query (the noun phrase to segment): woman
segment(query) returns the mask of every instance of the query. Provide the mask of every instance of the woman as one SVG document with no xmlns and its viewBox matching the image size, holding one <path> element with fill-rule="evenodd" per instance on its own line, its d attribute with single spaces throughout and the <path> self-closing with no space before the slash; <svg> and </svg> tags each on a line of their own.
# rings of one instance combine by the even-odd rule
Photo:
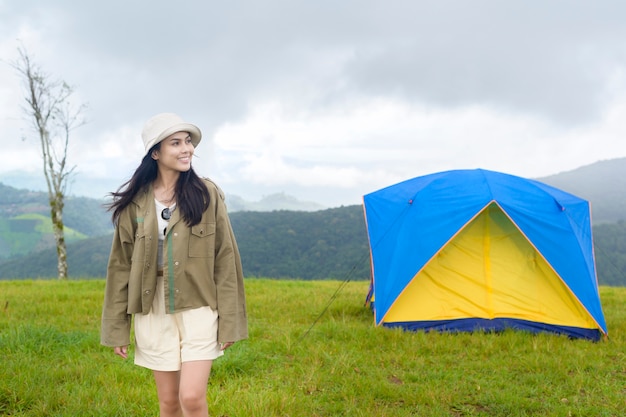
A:
<svg viewBox="0 0 626 417">
<path fill-rule="evenodd" d="M 163 112 L 146 121 L 142 134 L 146 154 L 130 180 L 114 193 L 110 207 L 115 229 L 108 266 L 102 319 L 101 344 L 114 348 L 114 354 L 128 358 L 131 317 L 134 317 L 135 345 L 135 363 L 153 371 L 157 389 L 161 416 L 208 416 L 206 393 L 212 362 L 235 342 L 247 337 L 247 318 L 241 261 L 221 190 L 211 180 L 199 178 L 192 168 L 192 157 L 201 137 L 200 130 L 174 114 Z"/>
</svg>

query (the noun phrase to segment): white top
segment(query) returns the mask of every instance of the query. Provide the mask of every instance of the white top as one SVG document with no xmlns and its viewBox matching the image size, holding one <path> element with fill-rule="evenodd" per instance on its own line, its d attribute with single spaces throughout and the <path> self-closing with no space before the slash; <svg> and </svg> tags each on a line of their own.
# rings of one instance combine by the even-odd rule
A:
<svg viewBox="0 0 626 417">
<path fill-rule="evenodd" d="M 167 206 L 155 199 L 155 203 L 157 215 L 158 231 L 158 247 L 157 264 L 160 270 L 163 268 L 163 244 L 165 237 L 169 220 L 165 220 L 162 215 L 163 210 L 167 208 L 172 212 L 175 210 L 176 204 L 171 206 Z"/>
</svg>

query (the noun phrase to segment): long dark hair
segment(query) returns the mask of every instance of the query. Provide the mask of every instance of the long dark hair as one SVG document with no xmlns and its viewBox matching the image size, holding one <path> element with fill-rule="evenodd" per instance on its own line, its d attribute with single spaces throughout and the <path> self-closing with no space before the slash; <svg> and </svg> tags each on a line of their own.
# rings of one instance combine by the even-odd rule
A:
<svg viewBox="0 0 626 417">
<path fill-rule="evenodd" d="M 210 199 L 209 193 L 205 185 L 192 168 L 185 172 L 181 172 L 175 187 L 175 194 L 177 206 L 186 224 L 191 227 L 200 222 L 204 211 L 208 208 Z M 112 202 L 106 206 L 112 213 L 112 221 L 116 225 L 122 212 L 138 193 L 157 178 L 158 169 L 157 162 L 151 156 L 154 150 L 160 149 L 160 143 L 158 143 L 146 154 L 130 179 L 116 191 L 109 194 L 114 198 Z"/>
</svg>

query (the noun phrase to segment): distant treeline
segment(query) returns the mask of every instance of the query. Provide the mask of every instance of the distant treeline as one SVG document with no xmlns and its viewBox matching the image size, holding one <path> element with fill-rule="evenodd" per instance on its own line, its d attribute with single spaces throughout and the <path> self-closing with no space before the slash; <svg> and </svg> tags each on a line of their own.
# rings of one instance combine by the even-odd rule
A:
<svg viewBox="0 0 626 417">
<path fill-rule="evenodd" d="M 370 273 L 369 250 L 362 206 L 348 206 L 340 208 L 323 210 L 309 213 L 290 211 L 258 212 L 236 212 L 231 215 L 231 220 L 238 242 L 246 275 L 257 277 L 311 279 L 341 279 L 349 277 L 353 279 L 369 279 Z"/>
<path fill-rule="evenodd" d="M 362 206 L 348 206 L 339 208 L 312 212 L 281 211 L 265 212 L 236 212 L 231 214 L 231 220 L 237 239 L 242 258 L 245 276 L 250 277 L 305 279 L 341 279 L 348 278 L 356 280 L 369 279 L 369 253 Z M 110 234 L 68 244 L 68 260 L 70 277 L 104 277 L 112 238 Z M 51 278 L 56 276 L 56 255 L 54 249 L 48 249 L 20 257 L 12 258 L 0 263 L 0 279 L 41 278 Z M 76 230 L 84 231 L 82 225 L 75 223 Z"/>
<path fill-rule="evenodd" d="M 281 211 L 267 212 L 236 212 L 231 214 L 231 220 L 238 242 L 246 277 L 284 278 L 310 280 L 314 279 L 365 280 L 370 278 L 369 250 L 362 206 L 347 206 L 338 208 L 311 212 Z M 598 276 L 601 285 L 626 286 L 626 222 L 621 221 L 616 223 L 604 223 L 593 228 Z M 111 234 L 68 244 L 68 256 L 70 276 L 78 278 L 101 278 L 105 276 L 111 240 Z M 56 276 L 56 256 L 53 248 L 18 258 L 13 258 L 0 263 L 0 279 L 41 278 L 51 278 Z"/>
<path fill-rule="evenodd" d="M 245 274 L 249 277 L 309 279 L 370 279 L 369 251 L 362 207 L 357 205 L 317 211 L 236 211 L 230 215 L 240 248 Z M 599 281 L 601 285 L 626 286 L 626 193 L 626 157 L 600 162 L 539 180 L 589 200 L 593 207 L 595 255 Z M 51 234 L 45 233 L 33 217 L 24 217 L 25 214 L 39 213 L 49 218 L 47 194 L 14 188 L 0 183 L 0 278 L 51 278 L 56 276 L 56 255 Z M 68 258 L 70 275 L 77 278 L 104 277 L 110 248 L 112 228 L 110 214 L 105 211 L 103 201 L 79 197 L 67 197 L 64 214 L 65 226 L 73 230 L 68 236 Z M 295 203 L 288 197 L 278 195 L 267 199 L 262 206 L 278 202 L 291 208 Z M 235 200 L 229 201 L 229 207 L 243 209 L 247 206 Z M 70 242 L 71 236 L 89 237 L 83 240 Z"/>
</svg>

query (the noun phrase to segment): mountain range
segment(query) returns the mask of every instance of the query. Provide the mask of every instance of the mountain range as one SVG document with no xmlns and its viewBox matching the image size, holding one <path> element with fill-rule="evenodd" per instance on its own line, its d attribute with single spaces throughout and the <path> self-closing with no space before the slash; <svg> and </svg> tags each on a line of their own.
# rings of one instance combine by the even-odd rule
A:
<svg viewBox="0 0 626 417">
<path fill-rule="evenodd" d="M 299 201 L 283 192 L 265 198 L 258 202 L 250 202 L 236 196 L 226 196 L 234 229 L 238 239 L 246 273 L 251 276 L 283 278 L 318 279 L 341 277 L 351 270 L 356 280 L 369 278 L 368 247 L 362 209 L 359 205 L 327 209 L 318 204 Z M 622 249 L 626 244 L 626 158 L 602 161 L 571 171 L 536 179 L 591 201 L 599 276 L 602 281 L 615 285 L 626 284 L 626 255 Z M 56 276 L 56 258 L 48 215 L 47 197 L 45 193 L 19 189 L 0 183 L 0 278 L 51 277 Z M 71 276 L 100 277 L 104 275 L 112 231 L 110 215 L 103 206 L 104 201 L 83 197 L 67 197 L 64 216 Z"/>
<path fill-rule="evenodd" d="M 607 222 L 613 222 L 626 219 L 626 157 L 601 161 L 570 171 L 536 179 L 542 182 L 583 198 L 591 202 L 592 212 L 592 220 L 595 225 Z"/>
<path fill-rule="evenodd" d="M 229 211 L 265 211 L 280 210 L 313 211 L 329 208 L 313 201 L 302 201 L 283 192 L 278 192 L 263 196 L 260 200 L 255 201 L 233 194 L 227 194 Z M 67 194 L 68 198 L 82 197 L 97 200 L 104 200 L 119 184 L 110 180 L 98 178 L 89 178 L 88 180 L 78 181 L 69 181 Z M 23 192 L 42 193 L 46 190 L 45 182 L 41 173 L 37 174 L 17 171 L 0 173 L 0 185 L 9 186 Z M 92 196 L 102 196 L 96 199 Z"/>
</svg>

